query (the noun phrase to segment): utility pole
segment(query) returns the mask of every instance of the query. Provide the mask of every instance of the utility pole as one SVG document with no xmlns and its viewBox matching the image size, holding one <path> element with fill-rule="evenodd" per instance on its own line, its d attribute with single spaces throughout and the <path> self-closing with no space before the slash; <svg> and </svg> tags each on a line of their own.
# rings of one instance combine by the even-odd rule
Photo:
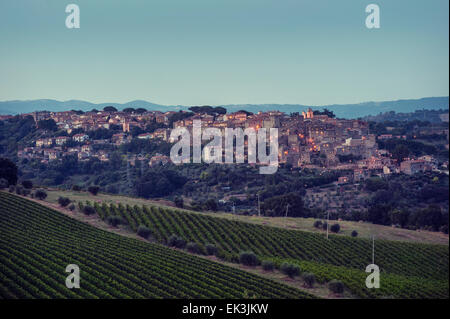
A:
<svg viewBox="0 0 450 319">
<path fill-rule="evenodd" d="M 140 165 L 141 173 L 141 178 L 144 174 L 144 160 L 142 160 L 142 156 L 141 155 Z"/>
<path fill-rule="evenodd" d="M 126 157 L 127 165 L 127 182 L 129 187 L 132 187 L 131 176 L 131 171 L 130 164 L 129 153 L 127 153 L 127 159 Z"/>
<path fill-rule="evenodd" d="M 327 233 L 326 234 L 328 240 L 329 235 L 328 237 L 329 233 L 329 211 L 327 211 Z"/>
<path fill-rule="evenodd" d="M 372 264 L 376 264 L 374 262 L 374 252 L 375 254 L 374 245 L 374 235 L 372 235 Z"/>
<path fill-rule="evenodd" d="M 287 229 L 287 220 L 289 205 L 289 203 L 287 203 L 286 208 L 285 219 L 286 223 L 285 226 Z"/>
<path fill-rule="evenodd" d="M 257 194 L 258 202 L 258 215 L 260 218 L 260 196 L 261 195 Z"/>
<path fill-rule="evenodd" d="M 233 202 L 232 208 L 232 212 L 234 218 L 235 215 L 235 203 L 233 200 L 232 204 Z"/>
</svg>

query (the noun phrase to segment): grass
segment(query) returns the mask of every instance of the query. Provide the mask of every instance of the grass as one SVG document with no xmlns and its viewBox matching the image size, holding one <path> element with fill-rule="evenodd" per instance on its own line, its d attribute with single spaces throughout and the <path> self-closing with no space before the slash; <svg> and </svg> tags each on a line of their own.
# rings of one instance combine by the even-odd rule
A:
<svg viewBox="0 0 450 319">
<path fill-rule="evenodd" d="M 231 267 L 158 245 L 120 236 L 90 226 L 37 203 L 5 192 L 0 192 L 0 228 L 2 235 L 0 239 L 0 298 L 142 298 L 243 298 L 246 293 L 259 298 L 309 298 L 313 296 L 298 289 Z M 65 267 L 70 263 L 76 263 L 81 269 L 82 289 L 69 290 L 65 286 Z"/>
<path fill-rule="evenodd" d="M 416 231 L 362 222 L 340 221 L 330 221 L 330 224 L 339 223 L 341 227 L 339 235 L 350 236 L 353 230 L 358 231 L 358 237 L 365 238 L 371 238 L 373 234 L 377 239 L 438 244 L 449 245 L 449 236 L 442 233 L 426 231 L 420 230 Z M 203 212 L 199 214 L 205 214 L 211 216 L 257 224 L 304 231 L 317 232 L 325 234 L 325 231 L 318 229 L 313 226 L 315 218 L 266 217 L 235 215 L 223 212 Z M 169 206 L 172 202 L 161 200 L 148 200 L 140 198 L 134 198 L 126 196 L 105 194 L 101 193 L 95 196 L 87 192 L 68 191 L 52 190 L 47 190 L 48 196 L 46 200 L 51 203 L 57 203 L 57 199 L 61 196 L 69 197 L 73 201 L 93 201 L 111 203 L 119 203 L 132 205 L 137 204 L 150 204 L 158 206 Z"/>
</svg>

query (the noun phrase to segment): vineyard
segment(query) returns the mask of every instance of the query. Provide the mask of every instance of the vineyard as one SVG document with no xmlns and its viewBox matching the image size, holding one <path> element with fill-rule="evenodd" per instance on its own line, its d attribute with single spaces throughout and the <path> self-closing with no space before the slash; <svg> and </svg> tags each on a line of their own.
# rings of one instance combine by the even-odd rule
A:
<svg viewBox="0 0 450 319">
<path fill-rule="evenodd" d="M 248 296 L 260 298 L 311 298 L 312 296 L 297 289 L 227 266 L 158 245 L 121 236 L 92 227 L 39 204 L 0 191 L 0 298 L 242 298 Z M 80 268 L 80 289 L 68 289 L 65 285 L 66 274 L 65 269 L 68 264 L 77 264 Z M 138 219 L 134 219 L 135 214 L 123 212 L 133 226 L 138 222 L 150 224 L 153 214 L 141 212 Z M 103 217 L 111 213 L 107 207 L 97 208 Z M 152 228 L 156 233 L 165 238 L 164 227 Z M 120 214 L 119 207 L 111 207 L 112 211 Z M 206 239 L 214 239 L 208 237 L 210 232 L 205 232 Z M 170 226 L 164 221 L 165 228 Z"/>
<path fill-rule="evenodd" d="M 160 243 L 167 244 L 169 238 L 173 233 L 188 241 L 197 243 L 204 252 L 206 244 L 215 244 L 219 249 L 218 256 L 227 261 L 236 261 L 239 252 L 246 250 L 252 251 L 262 259 L 269 259 L 279 263 L 288 261 L 299 264 L 302 270 L 314 273 L 321 283 L 336 279 L 341 280 L 352 293 L 360 297 L 371 298 L 377 297 L 416 298 L 448 298 L 448 274 L 449 246 L 377 240 L 375 247 L 375 262 L 382 270 L 382 284 L 380 289 L 366 289 L 365 280 L 367 275 L 364 271 L 366 266 L 372 263 L 372 241 L 364 239 L 330 235 L 328 240 L 322 235 L 313 233 L 289 230 L 235 221 L 172 209 L 153 206 L 136 206 L 94 203 L 94 208 L 99 217 L 105 220 L 112 216 L 117 216 L 136 233 L 139 226 L 144 225 L 151 231 L 151 239 Z"/>
</svg>

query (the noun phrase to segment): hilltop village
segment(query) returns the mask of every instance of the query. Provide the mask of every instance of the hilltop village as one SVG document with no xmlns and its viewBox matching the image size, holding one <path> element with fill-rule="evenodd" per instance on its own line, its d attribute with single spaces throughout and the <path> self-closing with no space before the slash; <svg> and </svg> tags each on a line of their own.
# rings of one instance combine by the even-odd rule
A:
<svg viewBox="0 0 450 319">
<path fill-rule="evenodd" d="M 44 164 L 58 160 L 68 155 L 76 155 L 80 161 L 96 158 L 105 162 L 109 161 L 110 154 L 104 146 L 118 146 L 131 142 L 133 138 L 171 143 L 170 134 L 172 128 L 183 127 L 192 128 L 193 120 L 201 120 L 203 127 L 226 128 L 279 128 L 279 162 L 295 168 L 299 167 L 328 170 L 351 170 L 353 174 L 341 177 L 340 182 L 358 181 L 374 174 L 388 174 L 401 172 L 407 174 L 426 171 L 437 170 L 439 166 L 438 160 L 431 155 L 400 157 L 394 155 L 387 150 L 379 148 L 378 142 L 395 139 L 406 139 L 407 135 L 379 134 L 370 132 L 369 123 L 355 119 L 337 119 L 332 113 L 309 110 L 288 115 L 278 111 L 252 113 L 241 111 L 229 114 L 225 113 L 203 112 L 201 107 L 194 112 L 180 111 L 159 112 L 140 109 L 120 111 L 107 107 L 102 111 L 93 111 L 89 112 L 71 111 L 55 112 L 41 111 L 20 115 L 23 117 L 32 116 L 35 122 L 57 127 L 47 130 L 43 137 L 37 138 L 31 144 L 18 149 L 17 157 L 21 159 L 38 159 Z M 156 154 L 139 154 L 130 156 L 128 160 L 133 166 L 136 159 L 147 162 L 149 166 L 171 162 L 167 154 Z M 448 128 L 426 133 L 447 135 L 448 145 Z M 97 130 L 105 134 L 91 134 Z M 3 116 L 4 121 L 9 116 Z"/>
</svg>

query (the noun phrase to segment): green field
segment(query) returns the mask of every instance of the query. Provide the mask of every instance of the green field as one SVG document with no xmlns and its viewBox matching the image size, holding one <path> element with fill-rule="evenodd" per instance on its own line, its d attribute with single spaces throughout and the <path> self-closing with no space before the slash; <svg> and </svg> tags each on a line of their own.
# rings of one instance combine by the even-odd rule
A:
<svg viewBox="0 0 450 319">
<path fill-rule="evenodd" d="M 92 227 L 39 204 L 4 192 L 0 192 L 0 298 L 241 298 L 245 297 L 270 298 L 311 298 L 312 296 L 300 290 L 227 266 L 158 245 L 121 236 Z M 80 289 L 68 289 L 65 285 L 65 267 L 69 264 L 78 264 L 81 272 Z"/>
<path fill-rule="evenodd" d="M 340 279 L 354 295 L 361 297 L 436 298 L 448 298 L 448 273 L 449 249 L 447 245 L 419 244 L 381 240 L 376 240 L 375 253 L 375 262 L 382 271 L 382 287 L 378 289 L 367 289 L 364 284 L 367 274 L 363 271 L 367 265 L 371 264 L 372 252 L 371 240 L 332 235 L 328 240 L 320 234 L 263 226 L 166 208 L 159 206 L 146 206 L 98 203 L 93 204 L 100 218 L 105 219 L 109 216 L 119 216 L 124 220 L 131 230 L 136 231 L 139 225 L 146 225 L 151 231 L 151 238 L 160 243 L 167 243 L 169 236 L 173 234 L 179 235 L 187 241 L 197 242 L 201 247 L 210 242 L 220 248 L 217 256 L 227 261 L 236 261 L 240 252 L 244 250 L 254 251 L 261 259 L 270 259 L 279 264 L 284 261 L 288 261 L 299 264 L 303 270 L 314 273 L 321 283 L 334 279 Z"/>
<path fill-rule="evenodd" d="M 416 231 L 373 224 L 364 222 L 341 221 L 337 221 L 341 227 L 340 235 L 350 236 L 351 232 L 355 229 L 358 233 L 358 237 L 369 238 L 375 234 L 377 239 L 396 240 L 401 241 L 440 244 L 449 244 L 449 236 L 442 233 L 427 231 Z M 223 212 L 196 212 L 184 210 L 185 211 L 200 214 L 262 225 L 266 225 L 294 230 L 301 230 L 313 232 L 324 233 L 313 226 L 315 219 L 311 218 L 293 218 L 235 215 Z M 57 203 L 58 197 L 63 196 L 68 197 L 72 200 L 77 202 L 86 200 L 110 203 L 119 203 L 133 205 L 150 205 L 167 207 L 167 201 L 155 201 L 118 195 L 114 195 L 99 193 L 96 197 L 87 192 L 48 190 L 48 196 L 46 200 L 51 203 Z"/>
</svg>

